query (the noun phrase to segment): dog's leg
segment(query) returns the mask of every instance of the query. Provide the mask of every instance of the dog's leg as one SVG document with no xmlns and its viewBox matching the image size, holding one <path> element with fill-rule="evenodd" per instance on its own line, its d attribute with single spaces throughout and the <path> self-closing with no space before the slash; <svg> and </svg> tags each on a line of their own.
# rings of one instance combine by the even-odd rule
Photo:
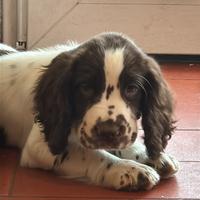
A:
<svg viewBox="0 0 200 200">
<path fill-rule="evenodd" d="M 35 122 L 30 133 L 28 137 L 25 145 L 22 151 L 22 153 L 20 163 L 21 166 L 29 167 L 33 168 L 52 169 L 54 161 L 55 161 L 56 157 L 56 155 L 53 155 L 49 150 L 49 148 L 47 143 L 45 140 L 44 135 L 41 131 L 40 129 L 40 125 L 36 123 Z"/>
<path fill-rule="evenodd" d="M 152 167 L 158 172 L 161 177 L 162 178 L 166 178 L 170 177 L 175 174 L 178 170 L 179 168 L 179 164 L 177 160 L 169 154 L 162 152 L 157 160 L 153 160 L 149 158 L 147 153 L 145 145 L 139 142 L 135 142 L 133 145 L 126 149 L 122 150 L 112 151 L 111 153 L 119 157 L 124 159 L 128 159 L 136 161 L 140 163 L 146 164 Z"/>
<path fill-rule="evenodd" d="M 146 190 L 150 189 L 159 182 L 159 176 L 155 170 L 149 166 L 138 163 L 137 162 L 125 159 L 121 159 L 113 155 L 106 151 L 102 150 L 86 150 L 79 146 L 74 146 L 74 145 L 69 148 L 69 150 L 64 160 L 60 157 L 57 162 L 57 166 L 54 167 L 55 169 L 60 175 L 75 178 L 86 178 L 90 182 L 94 184 L 116 189 L 127 190 Z"/>
<path fill-rule="evenodd" d="M 94 184 L 116 189 L 133 190 L 137 190 L 139 189 L 146 190 L 150 189 L 159 182 L 159 176 L 155 170 L 151 167 L 137 162 L 125 159 L 121 159 L 113 155 L 106 151 L 102 150 L 88 150 L 81 147 L 75 144 L 69 144 L 68 149 L 63 155 L 59 155 L 55 156 L 50 153 L 47 143 L 45 141 L 38 125 L 34 123 L 34 125 L 22 153 L 21 162 L 22 166 L 34 167 L 46 169 L 53 169 L 62 176 L 70 178 L 83 178 Z"/>
</svg>

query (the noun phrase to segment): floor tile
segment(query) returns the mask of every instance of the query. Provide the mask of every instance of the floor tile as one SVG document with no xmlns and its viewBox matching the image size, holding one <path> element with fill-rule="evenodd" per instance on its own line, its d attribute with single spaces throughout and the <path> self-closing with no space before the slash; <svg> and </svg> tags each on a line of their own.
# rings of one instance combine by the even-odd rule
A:
<svg viewBox="0 0 200 200">
<path fill-rule="evenodd" d="M 16 166 L 18 162 L 19 155 L 17 150 L 12 149 L 8 149 L 4 148 L 6 149 L 0 149 L 0 185 L 0 196 L 4 195 L 8 195 L 10 187 L 12 183 L 12 181 L 14 174 Z"/>
<path fill-rule="evenodd" d="M 174 156 L 178 161 L 191 162 L 200 162 L 200 150 L 199 146 L 200 142 L 200 131 L 194 131 L 185 130 L 181 131 L 175 131 L 172 136 L 170 140 L 169 139 L 168 144 L 165 150 L 165 152 L 166 152 Z M 142 130 L 140 130 L 138 136 L 138 141 L 142 143 L 144 142 L 143 140 L 144 134 Z"/>
<path fill-rule="evenodd" d="M 190 131 L 184 130 L 186 131 L 176 131 L 169 142 L 167 147 L 166 150 L 168 152 L 174 156 L 180 161 L 200 161 L 200 150 L 199 146 L 200 142 L 200 131 Z"/>
<path fill-rule="evenodd" d="M 174 93 L 175 103 L 175 114 L 177 118 L 178 122 L 178 128 L 181 129 L 199 129 L 200 131 L 200 80 L 169 80 L 169 83 Z"/>
<path fill-rule="evenodd" d="M 16 196 L 49 197 L 65 197 L 88 198 L 113 198 L 117 199 L 134 198 L 161 198 L 165 197 L 174 198 L 200 198 L 199 175 L 200 177 L 200 162 L 182 162 L 180 170 L 176 177 L 161 181 L 161 183 L 152 190 L 144 192 L 125 192 L 115 191 L 103 188 L 72 181 L 67 180 L 57 177 L 50 173 L 38 170 L 34 170 L 24 169 L 20 168 L 17 174 L 15 185 L 12 196 Z"/>
<path fill-rule="evenodd" d="M 161 68 L 163 72 L 165 77 L 168 79 L 176 79 L 187 80 L 196 79 L 200 80 L 200 64 L 178 64 L 168 63 L 170 64 L 165 64 L 161 65 Z"/>
<path fill-rule="evenodd" d="M 116 200 L 116 198 L 108 197 L 110 198 L 105 198 L 105 197 L 103 198 L 95 197 L 96 198 L 92 197 L 93 198 L 89 197 L 85 198 L 86 197 L 80 197 L 76 198 L 72 197 L 61 197 L 57 198 L 59 197 L 54 198 L 48 197 L 4 197 L 0 199 L 3 200 Z M 145 198 L 136 198 L 132 199 L 128 198 L 120 198 L 120 200 L 148 200 Z"/>
<path fill-rule="evenodd" d="M 178 128 L 181 129 L 196 129 L 200 130 L 200 64 L 165 64 L 167 65 L 162 65 L 162 70 L 174 94 L 176 111 L 175 113 L 178 121 Z"/>
<path fill-rule="evenodd" d="M 175 198 L 184 198 L 195 199 L 195 198 L 199 199 L 200 197 L 200 189 L 199 184 L 200 178 L 200 163 L 198 162 L 181 162 L 180 165 L 180 169 L 177 175 L 177 178 L 172 180 L 166 180 L 162 182 L 161 183 L 158 187 L 158 194 L 160 194 L 160 197 Z"/>
<path fill-rule="evenodd" d="M 58 177 L 56 177 L 53 173 L 40 170 L 28 169 L 19 168 L 16 178 L 15 185 L 13 190 L 12 195 L 17 196 L 33 196 L 62 197 L 64 196 L 69 197 L 81 197 L 96 196 L 96 193 L 100 194 L 103 192 L 110 192 L 110 190 L 107 190 L 103 188 L 85 184 L 83 183 L 69 180 Z"/>
</svg>

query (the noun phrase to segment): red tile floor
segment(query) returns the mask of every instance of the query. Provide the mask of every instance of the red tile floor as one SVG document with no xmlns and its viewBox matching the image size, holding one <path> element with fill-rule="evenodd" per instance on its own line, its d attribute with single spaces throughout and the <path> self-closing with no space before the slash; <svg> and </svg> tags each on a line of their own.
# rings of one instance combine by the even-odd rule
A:
<svg viewBox="0 0 200 200">
<path fill-rule="evenodd" d="M 46 171 L 31 169 L 27 169 L 19 167 L 19 151 L 15 149 L 0 149 L 0 200 L 45 200 L 49 199 L 53 200 L 74 199 L 74 200 L 81 199 L 81 200 L 88 199 L 120 199 L 124 200 L 137 199 L 162 199 L 167 198 L 196 199 L 200 199 L 200 116 L 200 65 L 198 64 L 191 65 L 187 64 L 166 64 L 162 66 L 163 72 L 175 94 L 176 98 L 176 116 L 178 120 L 178 127 L 167 148 L 167 151 L 174 155 L 180 162 L 180 170 L 175 177 L 161 181 L 159 185 L 154 188 L 150 191 L 140 192 L 120 192 L 94 186 L 89 186 L 85 184 L 56 177 L 54 174 Z"/>
</svg>

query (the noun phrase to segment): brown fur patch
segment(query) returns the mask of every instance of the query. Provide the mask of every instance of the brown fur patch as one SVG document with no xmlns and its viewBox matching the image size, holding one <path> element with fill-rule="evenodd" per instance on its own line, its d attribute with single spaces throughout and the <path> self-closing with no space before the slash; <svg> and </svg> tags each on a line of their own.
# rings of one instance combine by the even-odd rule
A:
<svg viewBox="0 0 200 200">
<path fill-rule="evenodd" d="M 106 99 L 108 100 L 110 96 L 114 89 L 114 86 L 108 85 L 106 92 Z"/>
</svg>

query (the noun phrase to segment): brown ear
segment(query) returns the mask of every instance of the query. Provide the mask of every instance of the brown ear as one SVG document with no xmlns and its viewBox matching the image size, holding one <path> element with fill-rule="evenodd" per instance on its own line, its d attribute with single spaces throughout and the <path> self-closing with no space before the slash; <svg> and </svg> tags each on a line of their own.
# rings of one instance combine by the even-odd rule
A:
<svg viewBox="0 0 200 200">
<path fill-rule="evenodd" d="M 66 149 L 68 140 L 68 135 L 70 134 L 72 122 L 72 109 L 70 105 L 70 90 L 71 68 L 71 59 L 69 55 L 64 53 L 55 58 L 50 64 L 49 66 L 45 67 L 38 81 L 34 91 L 35 94 L 34 99 L 34 107 L 36 114 L 36 121 L 40 123 L 44 133 L 47 142 L 51 152 L 54 154 L 60 154 Z"/>
<path fill-rule="evenodd" d="M 173 105 L 172 96 L 166 82 L 165 81 L 158 65 L 153 59 L 148 57 L 147 62 L 148 71 L 145 76 L 146 80 L 145 86 L 147 94 L 142 106 L 142 124 L 144 131 L 145 135 L 144 140 L 149 156 L 153 159 L 159 158 L 160 152 L 163 151 L 167 144 L 168 139 L 170 139 L 173 131 L 175 129 L 173 117 Z"/>
</svg>

